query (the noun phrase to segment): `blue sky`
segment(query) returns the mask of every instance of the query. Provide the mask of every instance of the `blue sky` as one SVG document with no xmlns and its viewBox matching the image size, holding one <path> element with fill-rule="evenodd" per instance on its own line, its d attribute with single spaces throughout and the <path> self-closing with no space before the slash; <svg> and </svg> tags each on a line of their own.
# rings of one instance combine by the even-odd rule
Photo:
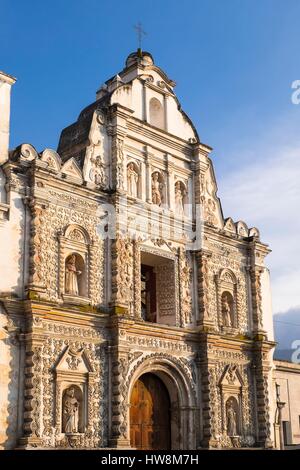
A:
<svg viewBox="0 0 300 470">
<path fill-rule="evenodd" d="M 299 208 L 300 204 L 299 180 L 300 176 L 300 107 L 291 103 L 292 82 L 300 78 L 300 26 L 300 0 L 228 0 L 142 1 L 62 0 L 42 1 L 1 0 L 0 37 L 0 69 L 17 77 L 12 96 L 11 148 L 23 142 L 31 142 L 39 151 L 46 147 L 56 148 L 61 129 L 75 120 L 81 109 L 94 100 L 95 92 L 101 83 L 122 69 L 127 55 L 138 47 L 134 26 L 140 20 L 147 33 L 142 46 L 153 54 L 156 64 L 162 67 L 177 83 L 176 91 L 184 109 L 193 120 L 203 141 L 214 148 L 213 155 L 225 217 L 230 215 L 236 220 L 241 219 L 260 228 L 264 239 L 274 249 L 269 259 L 273 283 L 274 312 L 284 314 L 299 308 L 299 326 L 300 322 L 300 257 L 297 246 L 300 230 Z"/>
</svg>

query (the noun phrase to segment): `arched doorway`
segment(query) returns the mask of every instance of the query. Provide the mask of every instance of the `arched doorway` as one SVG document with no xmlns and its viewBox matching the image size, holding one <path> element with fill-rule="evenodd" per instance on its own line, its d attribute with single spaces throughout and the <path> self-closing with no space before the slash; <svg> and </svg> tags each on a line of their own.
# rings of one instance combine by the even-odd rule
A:
<svg viewBox="0 0 300 470">
<path fill-rule="evenodd" d="M 131 447 L 138 449 L 145 449 L 150 450 L 154 449 L 163 450 L 167 450 L 171 447 L 170 414 L 170 400 L 168 392 L 162 380 L 155 375 L 150 373 L 146 373 L 137 379 L 132 390 L 130 402 L 130 439 Z"/>
</svg>

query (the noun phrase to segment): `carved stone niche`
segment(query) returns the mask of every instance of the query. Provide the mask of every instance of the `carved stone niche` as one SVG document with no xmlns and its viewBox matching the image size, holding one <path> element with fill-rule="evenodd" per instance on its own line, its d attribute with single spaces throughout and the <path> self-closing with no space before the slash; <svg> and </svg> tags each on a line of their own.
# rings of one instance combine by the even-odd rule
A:
<svg viewBox="0 0 300 470">
<path fill-rule="evenodd" d="M 226 435 L 232 440 L 233 447 L 237 444 L 237 437 L 242 435 L 243 426 L 242 417 L 242 404 L 244 384 L 236 365 L 228 365 L 225 370 L 219 384 L 221 395 L 222 433 Z"/>
<path fill-rule="evenodd" d="M 235 275 L 231 270 L 227 269 L 222 269 L 219 274 L 215 276 L 217 295 L 218 317 L 218 321 L 220 329 L 226 334 L 235 334 L 238 327 L 238 282 Z"/>
<path fill-rule="evenodd" d="M 93 395 L 93 390 L 95 378 L 95 373 L 86 353 L 83 349 L 75 350 L 68 346 L 64 351 L 60 359 L 55 368 L 55 386 L 56 390 L 55 397 L 55 422 L 56 434 L 59 440 L 66 436 L 68 437 L 71 446 L 77 435 L 83 434 L 90 429 L 93 424 L 89 422 L 89 418 L 92 414 L 92 405 L 88 398 Z"/>
<path fill-rule="evenodd" d="M 59 297 L 68 303 L 75 304 L 89 304 L 91 301 L 90 285 L 91 287 L 91 272 L 90 268 L 93 255 L 93 246 L 86 230 L 76 224 L 72 224 L 67 227 L 63 235 L 59 234 Z"/>
</svg>

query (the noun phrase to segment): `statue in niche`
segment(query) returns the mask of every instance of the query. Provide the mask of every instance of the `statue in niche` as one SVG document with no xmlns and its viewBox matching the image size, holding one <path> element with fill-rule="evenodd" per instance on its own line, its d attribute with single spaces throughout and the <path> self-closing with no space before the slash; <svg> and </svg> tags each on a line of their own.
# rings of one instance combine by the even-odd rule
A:
<svg viewBox="0 0 300 470">
<path fill-rule="evenodd" d="M 77 270 L 76 263 L 76 256 L 77 255 L 73 254 L 67 259 L 66 263 L 65 284 L 65 290 L 66 294 L 67 294 L 78 296 L 79 295 L 78 282 L 78 277 L 81 273 L 81 271 Z"/>
<path fill-rule="evenodd" d="M 91 172 L 91 179 L 93 179 L 95 184 L 99 185 L 103 185 L 106 184 L 105 169 L 105 165 L 102 160 L 102 157 L 99 155 L 91 158 L 91 162 L 95 165 Z"/>
<path fill-rule="evenodd" d="M 129 195 L 136 197 L 138 196 L 138 181 L 139 177 L 134 165 L 135 164 L 131 162 L 127 167 L 127 187 Z"/>
<path fill-rule="evenodd" d="M 227 295 L 226 294 L 222 296 L 222 312 L 223 322 L 224 326 L 228 327 L 232 327 L 232 303 L 231 298 Z"/>
<path fill-rule="evenodd" d="M 77 433 L 79 425 L 79 403 L 75 395 L 75 391 L 74 387 L 70 387 L 70 388 L 66 390 L 65 395 L 63 401 L 63 432 L 68 433 Z"/>
<path fill-rule="evenodd" d="M 162 189 L 163 185 L 162 184 L 159 180 L 159 174 L 158 172 L 154 172 L 152 176 L 152 203 L 156 205 L 160 206 L 162 202 Z"/>
<path fill-rule="evenodd" d="M 237 415 L 235 410 L 234 409 L 234 403 L 232 399 L 228 401 L 227 406 L 227 435 L 230 436 L 237 436 Z"/>
<path fill-rule="evenodd" d="M 181 214 L 181 216 L 184 212 L 184 198 L 186 193 L 180 181 L 177 181 L 175 184 L 175 205 L 176 213 Z"/>
</svg>

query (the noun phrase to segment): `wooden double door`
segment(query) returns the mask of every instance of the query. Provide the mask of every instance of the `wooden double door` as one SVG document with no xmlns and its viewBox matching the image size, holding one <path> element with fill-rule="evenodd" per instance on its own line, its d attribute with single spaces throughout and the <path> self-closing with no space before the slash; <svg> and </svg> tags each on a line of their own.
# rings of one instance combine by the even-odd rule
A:
<svg viewBox="0 0 300 470">
<path fill-rule="evenodd" d="M 140 377 L 136 382 L 132 391 L 130 405 L 130 435 L 131 447 L 138 449 L 152 450 L 166 450 L 170 449 L 171 434 L 170 429 L 170 401 L 168 392 L 163 382 L 158 377 L 153 374 L 147 373 Z"/>
</svg>

